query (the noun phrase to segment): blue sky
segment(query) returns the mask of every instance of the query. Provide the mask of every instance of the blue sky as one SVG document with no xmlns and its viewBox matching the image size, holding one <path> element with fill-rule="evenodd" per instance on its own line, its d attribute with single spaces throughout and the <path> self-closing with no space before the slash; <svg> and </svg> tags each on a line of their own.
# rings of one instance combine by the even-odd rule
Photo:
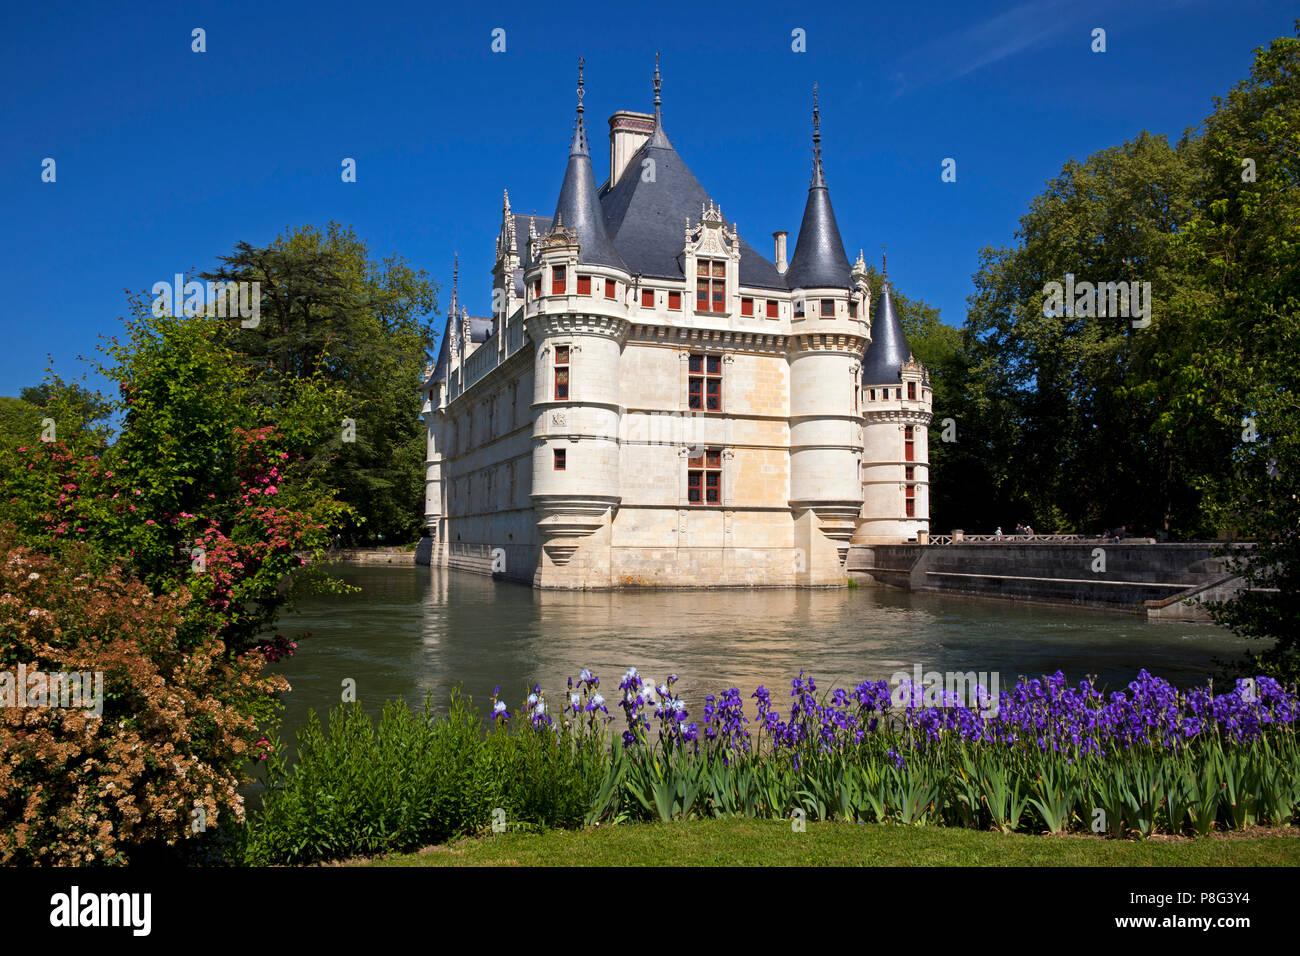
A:
<svg viewBox="0 0 1300 956">
<path fill-rule="evenodd" d="M 809 181 L 811 84 L 820 83 L 826 174 L 846 247 L 877 261 L 883 243 L 898 287 L 939 307 L 946 322 L 961 324 L 981 247 L 1009 244 L 1026 205 L 1064 164 L 1149 130 L 1175 138 L 1210 112 L 1213 99 L 1248 73 L 1254 49 L 1292 31 L 1295 3 L 1257 0 L 1186 2 L 844 4 L 620 4 L 256 3 L 10 4 L 0 44 L 0 281 L 7 293 L 0 395 L 40 381 L 48 352 L 65 378 L 79 375 L 101 336 L 118 332 L 127 289 L 142 290 L 181 271 L 208 269 L 240 239 L 263 245 L 287 227 L 336 220 L 353 226 L 377 256 L 400 254 L 449 287 L 452 250 L 461 252 L 463 298 L 472 313 L 486 313 L 502 189 L 509 188 L 515 211 L 550 215 L 556 202 L 572 127 L 577 56 L 586 56 L 587 111 L 596 169 L 607 169 L 606 117 L 617 109 L 649 110 L 654 51 L 662 50 L 665 128 L 685 161 L 746 238 L 770 258 L 772 230 L 788 229 L 792 249 Z M 341 182 L 342 158 L 357 159 L 357 183 Z M 207 53 L 190 52 L 194 27 L 206 29 Z M 957 160 L 957 183 L 941 183 L 941 162 Z M 57 162 L 57 182 L 40 182 L 45 157 Z M 1106 29 L 1106 53 L 1090 51 L 1095 27 Z M 506 53 L 491 52 L 492 30 L 505 29 Z M 806 31 L 806 53 L 791 51 L 795 28 Z"/>
</svg>

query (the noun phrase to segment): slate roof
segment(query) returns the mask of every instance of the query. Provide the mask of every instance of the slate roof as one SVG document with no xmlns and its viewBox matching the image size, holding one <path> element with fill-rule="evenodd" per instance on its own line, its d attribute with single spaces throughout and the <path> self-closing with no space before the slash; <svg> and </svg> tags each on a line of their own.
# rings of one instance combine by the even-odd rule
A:
<svg viewBox="0 0 1300 956">
<path fill-rule="evenodd" d="M 449 337 L 444 330 L 433 373 L 429 380 L 430 384 L 446 381 L 449 365 Z"/>
<path fill-rule="evenodd" d="M 633 156 L 617 183 L 602 186 L 599 196 L 607 230 L 629 271 L 650 277 L 681 280 L 684 275 L 680 259 L 687 219 L 698 223 L 703 205 L 710 203 L 711 199 L 668 140 L 659 123 L 651 137 Z M 739 281 L 742 286 L 783 290 L 788 288 L 786 280 L 776 269 L 775 265 L 760 255 L 742 237 L 740 241 Z M 654 180 L 646 182 L 640 174 L 646 159 L 653 160 Z"/>
<path fill-rule="evenodd" d="M 871 328 L 872 340 L 863 358 L 862 381 L 864 385 L 894 384 L 902 380 L 900 372 L 903 363 L 913 358 L 894 305 L 887 279 L 877 301 Z"/>
<path fill-rule="evenodd" d="M 438 355 L 433 373 L 429 381 L 430 385 L 446 380 L 449 366 L 450 319 L 441 339 Z M 493 318 L 465 316 L 470 321 L 471 343 L 481 344 L 491 338 L 494 325 Z"/>
<path fill-rule="evenodd" d="M 579 113 L 565 174 L 554 216 L 556 223 L 576 232 L 580 245 L 578 262 L 628 269 L 608 234 L 598 199 L 580 106 Z"/>
<path fill-rule="evenodd" d="M 789 287 L 802 289 L 824 287 L 851 288 L 851 268 L 845 252 L 824 180 L 817 186 L 817 176 L 809 192 L 795 250 L 785 277 Z"/>
<path fill-rule="evenodd" d="M 538 236 L 544 235 L 551 228 L 552 218 L 532 215 L 513 214 L 517 249 L 520 259 L 520 268 L 516 270 L 513 277 L 516 297 L 524 297 L 524 275 L 532 266 L 529 238 L 529 225 L 531 221 Z"/>
</svg>

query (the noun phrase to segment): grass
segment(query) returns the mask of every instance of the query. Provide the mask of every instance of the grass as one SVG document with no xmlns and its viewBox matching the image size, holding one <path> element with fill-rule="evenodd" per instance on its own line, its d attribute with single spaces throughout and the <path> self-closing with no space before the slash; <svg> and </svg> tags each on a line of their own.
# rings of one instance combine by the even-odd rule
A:
<svg viewBox="0 0 1300 956">
<path fill-rule="evenodd" d="M 806 832 L 796 833 L 783 821 L 741 819 L 712 819 L 683 822 L 627 825 L 534 833 L 489 834 L 407 854 L 353 861 L 349 865 L 402 866 L 626 866 L 631 865 L 836 866 L 1300 866 L 1300 836 L 1294 829 L 1280 828 L 1193 840 L 1161 838 L 1141 842 L 1110 840 L 1087 836 L 1051 837 L 952 829 L 808 822 Z"/>
</svg>

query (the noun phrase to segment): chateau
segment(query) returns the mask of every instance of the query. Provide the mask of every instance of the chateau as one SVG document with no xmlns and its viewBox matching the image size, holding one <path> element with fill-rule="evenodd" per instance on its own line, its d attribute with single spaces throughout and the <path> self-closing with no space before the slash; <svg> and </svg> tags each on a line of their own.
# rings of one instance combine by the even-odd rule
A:
<svg viewBox="0 0 1300 956">
<path fill-rule="evenodd" d="M 928 532 L 928 429 L 932 403 L 928 373 L 912 358 L 886 281 L 873 300 L 862 255 L 850 266 L 836 222 L 822 162 L 819 112 L 814 91 L 812 177 L 793 254 L 787 259 L 786 231 L 774 232 L 773 260 L 761 256 L 727 220 L 672 146 L 662 122 L 660 73 L 655 65 L 653 114 L 619 111 L 610 118 L 609 176 L 597 187 L 585 124 L 580 65 L 576 124 L 553 217 L 515 215 L 506 192 L 493 272 L 493 315 L 474 318 L 460 305 L 457 273 L 439 353 L 423 384 L 428 440 L 424 555 L 432 564 L 495 574 L 546 588 L 611 588 L 629 586 L 843 586 L 849 544 L 921 541 Z"/>
</svg>

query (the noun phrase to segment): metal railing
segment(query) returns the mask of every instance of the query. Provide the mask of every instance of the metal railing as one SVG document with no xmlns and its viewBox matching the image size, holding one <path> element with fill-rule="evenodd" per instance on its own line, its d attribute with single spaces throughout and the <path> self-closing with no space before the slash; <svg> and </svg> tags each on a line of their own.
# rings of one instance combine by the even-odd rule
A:
<svg viewBox="0 0 1300 956">
<path fill-rule="evenodd" d="M 1106 535 L 1058 534 L 1006 534 L 1002 535 L 990 534 L 963 534 L 959 537 L 951 534 L 946 535 L 930 535 L 928 543 L 932 545 L 950 545 L 956 543 L 1005 543 L 1012 544 L 1035 543 L 1088 542 L 1110 540 Z"/>
</svg>

